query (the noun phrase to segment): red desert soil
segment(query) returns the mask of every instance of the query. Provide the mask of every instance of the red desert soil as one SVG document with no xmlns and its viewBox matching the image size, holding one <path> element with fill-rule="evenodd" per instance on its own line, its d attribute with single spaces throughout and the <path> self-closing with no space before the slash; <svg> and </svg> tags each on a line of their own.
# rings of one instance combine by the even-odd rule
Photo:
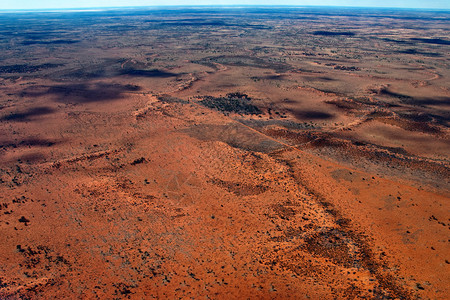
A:
<svg viewBox="0 0 450 300">
<path fill-rule="evenodd" d="M 439 54 L 418 69 L 413 56 L 421 53 L 398 52 L 390 65 L 372 55 L 368 60 L 343 58 L 354 50 L 354 43 L 341 36 L 324 36 L 322 19 L 308 39 L 313 45 L 326 43 L 322 39 L 336 40 L 341 50 L 279 48 L 273 35 L 263 42 L 268 52 L 252 49 L 263 36 L 243 36 L 250 42 L 244 45 L 238 33 L 249 34 L 243 28 L 226 27 L 213 33 L 227 36 L 234 53 L 215 44 L 218 53 L 199 51 L 193 40 L 174 49 L 179 33 L 172 29 L 152 30 L 155 47 L 133 45 L 141 41 L 130 34 L 131 43 L 118 46 L 114 38 L 99 35 L 98 45 L 89 49 L 90 40 L 60 46 L 32 45 L 32 54 L 41 60 L 47 48 L 63 62 L 76 55 L 73 65 L 54 67 L 56 71 L 26 69 L 12 58 L 0 82 L 0 299 L 188 299 L 446 299 L 450 293 L 449 252 L 449 136 L 448 127 L 449 71 Z M 291 22 L 287 30 L 304 29 L 302 23 Z M 263 24 L 285 27 L 284 18 Z M 201 40 L 202 31 L 194 28 L 190 34 Z M 93 70 L 76 69 L 84 60 Z M 430 20 L 429 32 L 439 32 Z M 397 34 L 381 26 L 380 33 Z M 371 40 L 362 40 L 363 45 L 370 49 Z M 278 57 L 289 57 L 289 67 Z M 366 28 L 365 19 L 354 25 Z M 337 17 L 344 25 L 347 17 Z M 411 74 L 403 74 L 408 66 Z"/>
</svg>

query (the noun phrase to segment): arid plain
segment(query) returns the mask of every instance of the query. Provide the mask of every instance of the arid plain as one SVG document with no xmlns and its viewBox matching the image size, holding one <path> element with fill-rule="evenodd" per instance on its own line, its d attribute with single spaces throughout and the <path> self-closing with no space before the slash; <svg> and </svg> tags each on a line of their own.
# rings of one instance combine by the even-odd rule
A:
<svg viewBox="0 0 450 300">
<path fill-rule="evenodd" d="M 11 13 L 0 13 L 0 299 L 141 299 L 158 298 L 181 299 L 446 299 L 450 293 L 449 201 L 450 40 L 450 11 L 322 8 L 202 8 L 189 8 Z"/>
</svg>

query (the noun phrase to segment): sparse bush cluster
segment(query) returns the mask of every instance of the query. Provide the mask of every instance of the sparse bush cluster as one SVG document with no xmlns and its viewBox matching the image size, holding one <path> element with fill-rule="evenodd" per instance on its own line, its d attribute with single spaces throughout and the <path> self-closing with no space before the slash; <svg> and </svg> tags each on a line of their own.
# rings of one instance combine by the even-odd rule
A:
<svg viewBox="0 0 450 300">
<path fill-rule="evenodd" d="M 251 99 L 248 95 L 237 92 L 233 93 L 229 93 L 224 97 L 219 97 L 205 96 L 200 103 L 205 106 L 211 108 L 224 112 L 233 112 L 241 114 L 262 114 L 261 110 L 256 106 L 250 103 Z"/>
</svg>

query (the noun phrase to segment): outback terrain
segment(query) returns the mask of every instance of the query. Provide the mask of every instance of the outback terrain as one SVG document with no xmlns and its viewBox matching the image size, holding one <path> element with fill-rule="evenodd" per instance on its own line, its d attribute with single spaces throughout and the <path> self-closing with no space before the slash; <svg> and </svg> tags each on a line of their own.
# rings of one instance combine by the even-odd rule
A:
<svg viewBox="0 0 450 300">
<path fill-rule="evenodd" d="M 279 7 L 198 8 L 94 10 L 88 11 L 0 12 L 0 299 L 448 299 L 450 292 L 450 200 L 450 11 Z"/>
</svg>

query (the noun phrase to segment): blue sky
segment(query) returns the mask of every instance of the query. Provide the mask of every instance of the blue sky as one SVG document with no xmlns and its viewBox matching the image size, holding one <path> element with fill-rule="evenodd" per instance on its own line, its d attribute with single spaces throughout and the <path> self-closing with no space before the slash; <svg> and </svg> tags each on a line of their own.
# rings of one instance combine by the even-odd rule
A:
<svg viewBox="0 0 450 300">
<path fill-rule="evenodd" d="M 357 6 L 380 7 L 428 8 L 439 8 L 450 9 L 450 0 L 357 0 L 287 0 L 283 1 L 269 0 L 217 0 L 213 1 L 209 0 L 120 0 L 0 0 L 0 9 L 33 9 L 56 8 L 77 8 L 100 7 L 127 6 L 149 6 L 172 5 L 281 5 L 317 5 L 340 6 Z"/>
</svg>

